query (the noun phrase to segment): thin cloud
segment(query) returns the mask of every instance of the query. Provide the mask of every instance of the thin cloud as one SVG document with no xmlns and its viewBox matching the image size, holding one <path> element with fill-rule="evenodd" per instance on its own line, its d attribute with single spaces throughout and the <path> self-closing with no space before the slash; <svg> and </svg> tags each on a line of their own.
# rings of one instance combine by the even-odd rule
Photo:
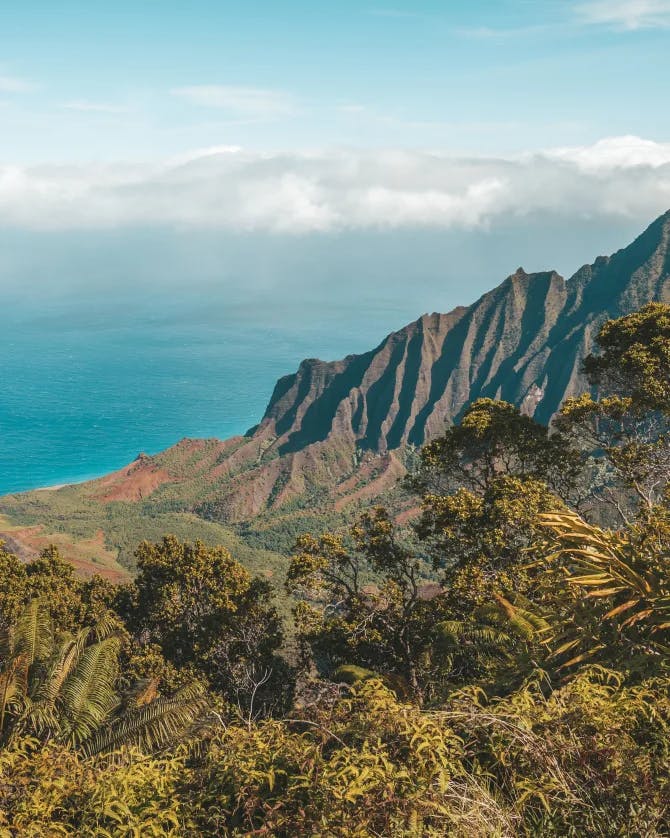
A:
<svg viewBox="0 0 670 838">
<path fill-rule="evenodd" d="M 418 13 L 390 8 L 375 8 L 367 10 L 367 14 L 378 17 L 401 19 L 416 18 L 421 16 Z"/>
<path fill-rule="evenodd" d="M 530 37 L 549 31 L 556 31 L 558 25 L 540 24 L 535 24 L 518 27 L 499 28 L 485 26 L 473 27 L 460 27 L 453 30 L 455 35 L 462 37 L 480 40 L 503 40 Z"/>
<path fill-rule="evenodd" d="M 364 105 L 352 103 L 350 104 L 344 104 L 336 106 L 336 110 L 343 113 L 354 114 L 359 114 L 367 112 L 368 108 Z"/>
<path fill-rule="evenodd" d="M 171 91 L 172 95 L 187 101 L 195 105 L 215 109 L 221 109 L 246 116 L 276 117 L 289 115 L 295 112 L 296 108 L 293 98 L 285 92 L 266 89 L 238 86 L 216 85 L 195 85 L 175 88 Z"/>
<path fill-rule="evenodd" d="M 632 137 L 608 138 L 589 146 L 553 149 L 507 158 L 459 158 L 445 153 L 396 150 L 358 150 L 303 153 L 254 153 L 228 146 L 204 149 L 159 163 L 94 166 L 0 166 L 0 225 L 36 229 L 89 229 L 151 226 L 299 234 L 378 229 L 484 229 L 545 214 L 557 218 L 649 218 L 670 208 L 670 145 Z"/>
<path fill-rule="evenodd" d="M 167 167 L 183 165 L 199 159 L 213 156 L 219 154 L 235 154 L 242 151 L 241 146 L 230 145 L 218 145 L 195 149 L 171 157 L 167 162 Z"/>
<path fill-rule="evenodd" d="M 587 24 L 604 25 L 625 30 L 636 30 L 650 28 L 670 28 L 670 0 L 590 0 L 579 4 L 575 8 L 578 20 Z"/>
<path fill-rule="evenodd" d="M 83 100 L 77 100 L 64 103 L 61 107 L 67 110 L 107 114 L 123 114 L 129 111 L 128 107 L 114 104 L 99 102 L 94 102 Z"/>
<path fill-rule="evenodd" d="M 5 93 L 24 93 L 31 92 L 37 89 L 38 86 L 33 82 L 29 80 L 17 77 L 0 75 L 0 92 Z"/>
</svg>

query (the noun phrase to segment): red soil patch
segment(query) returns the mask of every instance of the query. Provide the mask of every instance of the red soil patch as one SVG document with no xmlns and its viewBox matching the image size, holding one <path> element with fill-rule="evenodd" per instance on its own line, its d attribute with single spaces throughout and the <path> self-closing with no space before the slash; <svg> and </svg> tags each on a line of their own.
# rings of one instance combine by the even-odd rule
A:
<svg viewBox="0 0 670 838">
<path fill-rule="evenodd" d="M 337 494 L 344 495 L 356 490 L 362 482 L 367 482 L 379 473 L 380 462 L 368 461 L 361 464 L 358 468 L 355 473 L 340 483 L 335 490 Z M 388 457 L 383 464 L 384 468 L 388 463 Z"/>
<path fill-rule="evenodd" d="M 382 471 L 368 483 L 356 489 L 345 496 L 338 499 L 334 505 L 336 510 L 341 510 L 350 503 L 361 500 L 369 500 L 379 496 L 395 486 L 398 481 L 405 473 L 404 467 L 395 457 L 389 456 L 384 462 Z M 337 490 L 341 491 L 342 485 Z"/>
<path fill-rule="evenodd" d="M 399 512 L 395 517 L 395 522 L 400 525 L 404 525 L 416 519 L 420 516 L 422 510 L 420 506 L 416 505 L 405 509 Z"/>
<path fill-rule="evenodd" d="M 419 598 L 426 601 L 429 601 L 441 595 L 445 592 L 445 588 L 437 582 L 429 582 L 419 586 Z"/>
<path fill-rule="evenodd" d="M 96 495 L 97 499 L 103 502 L 120 501 L 127 501 L 136 502 L 147 498 L 160 486 L 173 480 L 172 476 L 166 471 L 141 460 L 121 470 L 108 475 L 97 482 L 100 487 L 109 487 L 108 490 Z"/>
<path fill-rule="evenodd" d="M 29 562 L 38 557 L 43 550 L 53 544 L 58 548 L 62 557 L 72 564 L 78 576 L 89 577 L 97 574 L 115 583 L 127 581 L 128 577 L 127 571 L 117 564 L 115 555 L 106 547 L 103 530 L 99 530 L 92 538 L 75 541 L 68 535 L 61 533 L 45 533 L 40 525 L 20 528 L 13 528 L 7 532 L 0 532 L 0 541 L 4 541 L 6 549 L 18 556 L 23 562 Z M 94 557 L 100 561 L 93 561 Z"/>
</svg>

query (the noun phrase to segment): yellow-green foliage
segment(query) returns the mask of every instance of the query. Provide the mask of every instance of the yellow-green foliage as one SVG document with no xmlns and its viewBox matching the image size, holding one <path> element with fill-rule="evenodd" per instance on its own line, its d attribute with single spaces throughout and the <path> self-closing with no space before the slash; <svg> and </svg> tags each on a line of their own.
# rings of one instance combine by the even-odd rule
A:
<svg viewBox="0 0 670 838">
<path fill-rule="evenodd" d="M 664 835 L 670 822 L 670 679 L 651 679 L 635 686 L 626 686 L 618 673 L 599 667 L 589 667 L 560 689 L 551 690 L 540 674 L 508 698 L 488 703 L 480 697 L 465 694 L 456 701 L 462 706 L 445 715 L 474 750 L 479 768 L 488 771 L 499 795 L 509 801 L 519 818 L 518 834 L 575 836 Z"/>
<path fill-rule="evenodd" d="M 463 488 L 450 495 L 425 495 L 423 513 L 418 528 L 420 535 L 427 540 L 440 563 L 448 565 L 449 588 L 469 606 L 476 606 L 490 601 L 494 591 L 527 593 L 537 573 L 528 573 L 529 566 L 546 552 L 546 538 L 538 519 L 539 514 L 565 509 L 564 503 L 543 484 L 535 479 L 505 476 L 494 478 L 482 493 Z"/>
<path fill-rule="evenodd" d="M 367 678 L 331 705 L 288 719 L 227 726 L 218 722 L 184 748 L 162 757 L 149 757 L 131 748 L 89 760 L 64 747 L 23 738 L 0 752 L 0 837 L 87 836 L 175 836 L 252 836 L 348 838 L 412 838 L 532 836 L 663 836 L 670 825 L 670 678 L 654 678 L 629 687 L 615 671 L 590 666 L 556 690 L 541 672 L 505 699 L 488 699 L 481 690 L 466 689 L 455 694 L 440 710 L 424 711 L 401 701 L 378 680 Z"/>
<path fill-rule="evenodd" d="M 614 671 L 592 667 L 559 689 L 552 690 L 541 672 L 506 699 L 488 700 L 481 691 L 465 690 L 455 695 L 444 709 L 426 712 L 401 702 L 379 681 L 367 678 L 329 711 L 290 722 L 268 721 L 250 728 L 238 726 L 215 732 L 192 765 L 189 792 L 197 835 L 322 836 L 368 838 L 375 836 L 461 836 L 468 838 L 503 836 L 571 835 L 578 836 L 663 835 L 669 823 L 670 805 L 670 680 L 656 678 L 629 688 Z"/>
<path fill-rule="evenodd" d="M 216 735 L 196 773 L 200 786 L 196 786 L 197 820 L 204 834 L 215 835 L 334 836 L 417 835 L 442 836 L 450 807 L 445 803 L 451 781 L 461 773 L 462 744 L 449 726 L 409 705 L 401 703 L 379 680 L 370 679 L 360 683 L 351 696 L 340 700 L 329 713 L 290 722 L 268 721 L 257 726 L 228 728 Z"/>
<path fill-rule="evenodd" d="M 669 563 L 667 557 L 658 551 L 656 542 L 648 543 L 653 526 L 653 534 L 667 540 L 669 533 L 659 531 L 659 522 L 667 529 L 667 520 L 660 522 L 653 518 L 627 532 L 609 533 L 586 523 L 574 513 L 544 515 L 542 522 L 556 533 L 561 549 L 556 555 L 567 558 L 569 565 L 568 583 L 587 590 L 589 598 L 614 600 L 617 604 L 604 615 L 605 619 L 618 618 L 621 630 L 640 623 L 649 627 L 651 633 L 667 631 L 670 627 L 670 580 L 668 576 Z"/>
<path fill-rule="evenodd" d="M 184 834 L 188 826 L 176 790 L 184 769 L 184 757 L 180 754 L 160 759 L 151 759 L 134 750 L 123 751 L 98 760 L 84 760 L 66 747 L 51 745 L 41 748 L 35 740 L 23 739 L 0 752 L 0 838 L 41 838 L 61 836 L 77 836 L 85 838 L 175 838 Z"/>
</svg>

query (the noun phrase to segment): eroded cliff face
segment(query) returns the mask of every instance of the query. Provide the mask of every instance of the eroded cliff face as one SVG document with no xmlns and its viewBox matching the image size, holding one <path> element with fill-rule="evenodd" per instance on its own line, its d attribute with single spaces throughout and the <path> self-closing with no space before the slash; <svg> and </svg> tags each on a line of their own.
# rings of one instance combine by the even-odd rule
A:
<svg viewBox="0 0 670 838">
<path fill-rule="evenodd" d="M 121 497 L 142 499 L 169 494 L 205 516 L 235 522 L 310 496 L 336 508 L 383 494 L 402 475 L 404 452 L 443 432 L 475 398 L 501 398 L 516 404 L 542 422 L 548 422 L 565 398 L 587 388 L 580 372 L 582 358 L 590 352 L 602 321 L 631 311 L 652 300 L 670 301 L 670 212 L 655 221 L 634 243 L 610 257 L 600 257 L 566 281 L 555 272 L 527 274 L 521 268 L 469 307 L 460 307 L 447 314 L 428 314 L 387 337 L 374 350 L 332 362 L 306 359 L 295 373 L 279 379 L 262 421 L 245 436 L 223 442 L 187 440 L 159 455 L 91 484 L 91 493 L 102 502 Z"/>
<path fill-rule="evenodd" d="M 670 212 L 653 223 L 632 245 L 610 257 L 599 257 L 593 265 L 584 266 L 567 282 L 555 272 L 527 274 L 521 268 L 468 308 L 459 308 L 448 314 L 430 314 L 387 337 L 374 351 L 331 363 L 305 360 L 295 374 L 279 380 L 260 428 L 273 426 L 281 454 L 296 451 L 335 435 L 352 441 L 363 450 L 383 452 L 409 444 L 420 445 L 458 417 L 468 403 L 479 397 L 502 398 L 523 406 L 541 421 L 548 421 L 564 399 L 586 387 L 579 371 L 582 357 L 591 350 L 595 333 L 605 319 L 627 313 L 650 301 L 670 299 Z"/>
<path fill-rule="evenodd" d="M 272 426 L 278 438 L 277 449 L 282 454 L 295 452 L 334 436 L 362 450 L 383 453 L 409 444 L 418 445 L 444 430 L 445 425 L 457 418 L 467 403 L 480 396 L 502 397 L 520 404 L 535 385 L 542 381 L 548 354 L 547 340 L 563 310 L 567 299 L 566 282 L 555 273 L 528 275 L 520 269 L 495 290 L 487 294 L 469 308 L 459 308 L 448 314 L 429 314 L 388 337 L 374 351 L 330 364 L 312 360 L 303 362 L 297 373 L 279 381 L 260 428 Z"/>
</svg>

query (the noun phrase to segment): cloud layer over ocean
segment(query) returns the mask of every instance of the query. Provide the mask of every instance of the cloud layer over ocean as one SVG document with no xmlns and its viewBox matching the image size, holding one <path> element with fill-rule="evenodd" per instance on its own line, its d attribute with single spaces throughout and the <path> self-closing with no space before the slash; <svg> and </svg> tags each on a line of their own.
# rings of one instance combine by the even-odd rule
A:
<svg viewBox="0 0 670 838">
<path fill-rule="evenodd" d="M 555 149 L 504 158 L 461 158 L 441 152 L 340 150 L 319 152 L 259 153 L 232 147 L 211 148 L 158 163 L 66 166 L 0 166 L 0 225 L 35 230 L 66 230 L 147 226 L 214 229 L 296 234 L 353 230 L 412 228 L 472 229 L 492 225 L 500 218 L 525 218 L 539 212 L 576 217 L 652 217 L 670 207 L 670 146 L 634 137 L 606 138 L 591 146 Z"/>
</svg>

